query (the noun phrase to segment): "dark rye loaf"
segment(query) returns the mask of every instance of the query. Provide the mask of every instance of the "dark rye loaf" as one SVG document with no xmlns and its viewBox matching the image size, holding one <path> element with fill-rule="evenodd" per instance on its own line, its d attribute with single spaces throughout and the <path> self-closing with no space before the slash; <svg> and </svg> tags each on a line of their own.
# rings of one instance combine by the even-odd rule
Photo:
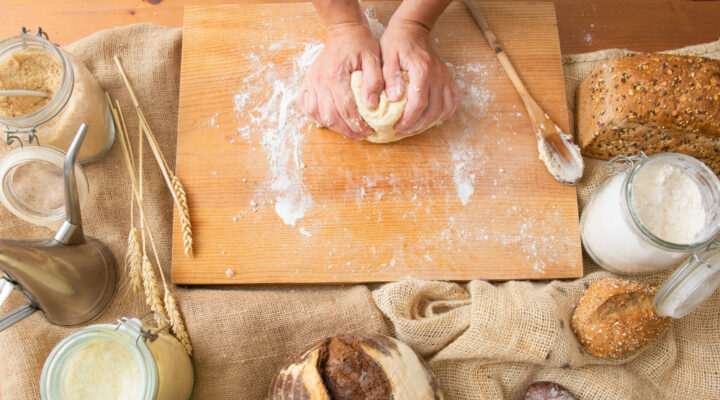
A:
<svg viewBox="0 0 720 400">
<path fill-rule="evenodd" d="M 658 54 L 636 54 L 609 61 L 595 68 L 578 87 L 576 117 L 578 139 L 584 156 L 605 159 L 609 159 L 617 155 L 631 155 L 643 151 L 649 154 L 668 152 L 679 152 L 698 158 L 707 164 L 716 174 L 720 173 L 720 61 L 699 57 Z"/>
</svg>

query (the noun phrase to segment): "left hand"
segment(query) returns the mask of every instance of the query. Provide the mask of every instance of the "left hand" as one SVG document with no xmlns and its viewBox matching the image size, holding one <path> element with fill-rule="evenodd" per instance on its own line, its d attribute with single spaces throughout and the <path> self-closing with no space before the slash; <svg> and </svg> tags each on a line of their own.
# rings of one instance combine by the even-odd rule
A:
<svg viewBox="0 0 720 400">
<path fill-rule="evenodd" d="M 407 90 L 407 103 L 402 117 L 395 126 L 399 136 L 408 136 L 418 132 L 437 121 L 444 121 L 452 116 L 460 102 L 459 90 L 448 67 L 432 48 L 429 41 L 430 30 L 422 24 L 407 20 L 391 21 L 380 41 L 383 60 L 383 74 L 386 92 L 390 101 L 396 101 L 402 98 L 403 91 Z M 402 77 L 402 70 L 407 72 L 409 84 L 406 89 Z"/>
</svg>

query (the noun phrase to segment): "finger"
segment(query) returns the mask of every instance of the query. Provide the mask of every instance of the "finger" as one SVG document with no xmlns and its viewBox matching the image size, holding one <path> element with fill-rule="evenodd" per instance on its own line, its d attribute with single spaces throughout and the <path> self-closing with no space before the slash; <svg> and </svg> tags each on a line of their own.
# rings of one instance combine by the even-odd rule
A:
<svg viewBox="0 0 720 400">
<path fill-rule="evenodd" d="M 453 93 L 451 86 L 445 86 L 443 89 L 443 111 L 441 116 L 439 120 L 444 121 L 450 118 L 455 112 L 459 103 L 458 99 Z"/>
<path fill-rule="evenodd" d="M 418 119 L 405 133 L 411 135 L 418 133 L 429 126 L 431 124 L 439 120 L 442 115 L 444 102 L 443 95 L 443 87 L 431 86 L 429 90 L 428 104 L 422 115 Z"/>
<path fill-rule="evenodd" d="M 377 107 L 379 100 L 379 96 L 384 86 L 384 83 L 382 73 L 382 69 L 380 65 L 380 61 L 377 56 L 373 54 L 370 54 L 363 57 L 362 61 L 363 81 L 361 91 L 363 100 L 365 101 L 365 106 L 370 109 L 374 109 Z"/>
<path fill-rule="evenodd" d="M 354 132 L 345 122 L 336 110 L 334 101 L 330 95 L 329 97 L 323 99 L 319 106 L 321 118 L 321 125 L 341 134 L 344 136 L 354 138 L 359 138 L 357 133 Z"/>
<path fill-rule="evenodd" d="M 407 103 L 402 117 L 396 125 L 396 131 L 402 135 L 406 135 L 410 133 L 410 128 L 415 125 L 428 106 L 429 100 L 429 87 L 427 77 L 427 73 L 416 68 L 408 72 L 409 84 L 407 90 Z"/>
<path fill-rule="evenodd" d="M 321 120 L 319 111 L 318 107 L 317 96 L 314 90 L 308 88 L 304 88 L 299 91 L 296 99 L 296 103 L 301 110 L 306 116 L 317 124 L 321 126 Z"/>
<path fill-rule="evenodd" d="M 334 105 L 339 116 L 343 121 L 345 126 L 349 127 L 353 133 L 352 137 L 356 137 L 363 138 L 370 133 L 370 129 L 361 117 L 357 109 L 357 106 L 350 85 L 349 73 L 343 77 L 347 77 L 345 84 L 341 83 L 342 79 L 331 88 Z"/>
<path fill-rule="evenodd" d="M 384 64 L 382 68 L 382 72 L 383 76 L 386 93 L 390 101 L 397 101 L 401 99 L 405 91 L 405 84 L 403 79 L 399 61 L 397 57 L 393 56 L 383 60 Z"/>
</svg>

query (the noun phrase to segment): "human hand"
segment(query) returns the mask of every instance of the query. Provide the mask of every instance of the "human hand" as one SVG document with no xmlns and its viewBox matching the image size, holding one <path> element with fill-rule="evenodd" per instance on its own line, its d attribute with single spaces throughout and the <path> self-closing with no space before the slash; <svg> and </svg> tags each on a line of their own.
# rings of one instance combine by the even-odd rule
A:
<svg viewBox="0 0 720 400">
<path fill-rule="evenodd" d="M 430 46 L 429 39 L 430 30 L 422 24 L 407 20 L 391 21 L 381 40 L 383 63 L 383 74 L 386 92 L 390 101 L 398 101 L 407 89 L 407 103 L 402 117 L 395 126 L 399 136 L 407 136 L 417 133 L 437 121 L 443 121 L 452 116 L 460 102 L 459 90 L 449 69 Z M 409 84 L 406 89 L 402 76 L 402 70 L 407 72 Z"/>
<path fill-rule="evenodd" d="M 380 45 L 367 26 L 361 23 L 342 23 L 328 27 L 325 48 L 308 70 L 296 98 L 296 102 L 303 112 L 321 126 L 327 127 L 348 137 L 361 139 L 372 133 L 372 129 L 366 124 L 359 114 L 350 85 L 350 73 L 357 70 L 363 70 L 362 97 L 369 108 L 373 109 L 377 107 L 379 95 L 383 87 L 382 72 L 380 64 Z"/>
</svg>

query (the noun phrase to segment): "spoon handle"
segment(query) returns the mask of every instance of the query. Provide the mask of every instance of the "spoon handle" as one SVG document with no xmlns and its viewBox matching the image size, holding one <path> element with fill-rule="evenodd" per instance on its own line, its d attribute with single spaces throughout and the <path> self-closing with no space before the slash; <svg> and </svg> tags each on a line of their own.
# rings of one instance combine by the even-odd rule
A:
<svg viewBox="0 0 720 400">
<path fill-rule="evenodd" d="M 30 96 L 45 97 L 49 97 L 49 94 L 41 91 L 29 90 L 0 90 L 0 97 L 5 96 Z"/>
</svg>

